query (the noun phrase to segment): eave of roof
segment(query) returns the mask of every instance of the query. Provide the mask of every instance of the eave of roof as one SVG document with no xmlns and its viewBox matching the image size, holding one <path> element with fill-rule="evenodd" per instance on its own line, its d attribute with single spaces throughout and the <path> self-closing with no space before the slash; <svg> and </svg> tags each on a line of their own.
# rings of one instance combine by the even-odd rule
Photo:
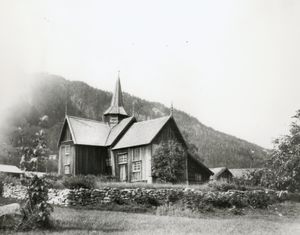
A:
<svg viewBox="0 0 300 235">
<path fill-rule="evenodd" d="M 214 173 L 206 166 L 198 159 L 189 152 L 188 151 L 188 155 L 193 159 L 207 171 L 210 175 L 214 175 Z"/>
</svg>

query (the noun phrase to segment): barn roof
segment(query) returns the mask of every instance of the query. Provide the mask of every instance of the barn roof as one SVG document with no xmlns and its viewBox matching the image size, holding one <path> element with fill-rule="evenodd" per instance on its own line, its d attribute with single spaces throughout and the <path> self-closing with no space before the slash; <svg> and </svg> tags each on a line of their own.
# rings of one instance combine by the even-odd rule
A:
<svg viewBox="0 0 300 235">
<path fill-rule="evenodd" d="M 115 146 L 112 150 L 118 149 L 137 146 L 143 145 L 150 144 L 159 132 L 164 126 L 172 117 L 170 116 L 166 116 L 168 117 L 164 117 L 145 121 L 142 121 L 134 123 Z"/>
<path fill-rule="evenodd" d="M 13 165 L 0 164 L 0 172 L 9 173 L 20 174 L 25 173 L 17 167 Z"/>
<path fill-rule="evenodd" d="M 242 168 L 238 169 L 238 168 L 236 169 L 230 169 L 230 170 L 233 175 L 233 177 L 238 178 L 247 177 L 248 174 L 256 170 L 258 170 L 261 168 Z"/>
</svg>

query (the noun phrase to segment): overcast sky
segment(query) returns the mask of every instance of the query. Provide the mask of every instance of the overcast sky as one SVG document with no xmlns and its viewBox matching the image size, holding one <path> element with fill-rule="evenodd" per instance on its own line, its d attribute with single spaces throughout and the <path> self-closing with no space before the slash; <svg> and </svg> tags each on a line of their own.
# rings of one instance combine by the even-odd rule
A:
<svg viewBox="0 0 300 235">
<path fill-rule="evenodd" d="M 81 80 L 97 88 L 112 91 L 117 75 L 117 70 L 121 70 L 121 80 L 124 91 L 151 101 L 157 101 L 169 106 L 173 100 L 175 108 L 180 109 L 198 118 L 203 124 L 258 144 L 270 148 L 272 139 L 287 132 L 291 117 L 300 106 L 300 1 L 284 0 L 254 0 L 160 1 L 123 0 L 117 1 L 53 1 L 28 1 L 0 0 L 0 53 L 1 105 L 7 104 L 8 98 L 24 88 L 27 74 L 45 72 L 60 75 L 70 80 Z"/>
</svg>

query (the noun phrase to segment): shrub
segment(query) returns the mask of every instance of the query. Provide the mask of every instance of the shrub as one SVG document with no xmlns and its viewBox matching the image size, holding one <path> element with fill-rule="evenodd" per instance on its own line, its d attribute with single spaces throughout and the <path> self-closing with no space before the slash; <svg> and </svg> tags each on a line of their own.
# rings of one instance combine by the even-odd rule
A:
<svg viewBox="0 0 300 235">
<path fill-rule="evenodd" d="M 34 176 L 31 181 L 29 186 L 27 190 L 26 202 L 24 206 L 21 210 L 22 216 L 23 216 L 22 220 L 18 225 L 16 230 L 21 231 L 31 230 L 39 228 L 50 228 L 50 214 L 53 210 L 52 206 L 48 202 L 48 186 L 47 182 L 43 179 L 36 176 Z"/>
<path fill-rule="evenodd" d="M 217 191 L 226 192 L 230 190 L 236 190 L 245 191 L 247 187 L 239 185 L 235 183 L 230 183 L 226 181 L 222 180 L 218 180 L 220 181 L 210 181 L 208 184 L 212 191 Z"/>
<path fill-rule="evenodd" d="M 159 201 L 155 198 L 151 196 L 143 194 L 141 194 L 141 195 L 135 198 L 134 200 L 137 204 L 141 204 L 147 206 L 154 206 L 156 207 L 160 205 Z"/>
<path fill-rule="evenodd" d="M 19 178 L 7 175 L 4 179 L 3 182 L 5 184 L 9 184 L 14 186 L 19 185 L 21 185 L 21 180 Z"/>
<path fill-rule="evenodd" d="M 167 182 L 176 183 L 182 181 L 184 173 L 185 160 L 187 155 L 186 151 L 180 143 L 173 141 L 169 141 L 163 143 L 155 150 L 152 161 L 152 175 L 157 182 Z"/>
<path fill-rule="evenodd" d="M 73 189 L 77 189 L 82 188 L 91 189 L 95 188 L 96 183 L 95 178 L 95 176 L 87 175 L 88 176 L 81 175 L 77 175 L 79 176 L 68 176 L 64 177 L 62 183 L 66 188 Z"/>
<path fill-rule="evenodd" d="M 3 194 L 4 188 L 4 185 L 2 181 L 0 181 L 0 198 Z"/>
</svg>

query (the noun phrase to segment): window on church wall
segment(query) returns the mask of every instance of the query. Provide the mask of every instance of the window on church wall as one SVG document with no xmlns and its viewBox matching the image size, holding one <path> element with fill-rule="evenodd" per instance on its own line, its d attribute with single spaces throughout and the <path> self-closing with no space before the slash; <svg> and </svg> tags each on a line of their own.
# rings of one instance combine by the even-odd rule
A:
<svg viewBox="0 0 300 235">
<path fill-rule="evenodd" d="M 106 163 L 106 166 L 110 167 L 112 165 L 111 162 L 110 158 L 106 158 L 108 159 L 105 159 Z"/>
<path fill-rule="evenodd" d="M 134 148 L 133 151 L 132 159 L 133 163 L 135 161 L 140 161 L 141 159 L 141 148 Z"/>
<path fill-rule="evenodd" d="M 70 153 L 70 145 L 65 145 L 65 149 L 64 147 L 65 151 L 65 155 L 69 155 Z"/>
<path fill-rule="evenodd" d="M 110 121 L 109 119 L 110 124 L 118 124 L 118 117 L 110 117 Z"/>
<path fill-rule="evenodd" d="M 135 181 L 141 180 L 142 176 L 141 178 L 141 169 L 142 165 L 141 161 L 136 161 L 132 163 L 132 180 Z"/>
<path fill-rule="evenodd" d="M 142 176 L 141 174 L 142 162 L 142 154 L 145 152 L 143 147 L 139 148 L 134 148 L 132 154 L 132 180 L 135 181 L 141 180 Z"/>
<path fill-rule="evenodd" d="M 121 153 L 119 154 L 118 155 L 118 164 L 127 164 L 128 162 L 128 154 L 126 153 Z"/>
</svg>

